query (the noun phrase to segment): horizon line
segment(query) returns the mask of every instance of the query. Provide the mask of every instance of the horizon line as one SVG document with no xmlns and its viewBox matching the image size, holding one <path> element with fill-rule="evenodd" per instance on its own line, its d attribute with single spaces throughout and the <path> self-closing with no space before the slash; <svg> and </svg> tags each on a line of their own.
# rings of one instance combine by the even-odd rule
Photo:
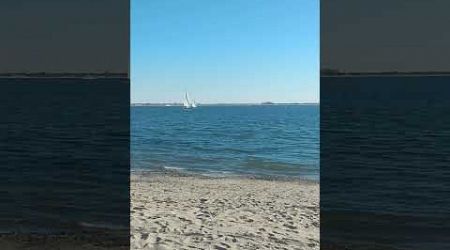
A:
<svg viewBox="0 0 450 250">
<path fill-rule="evenodd" d="M 201 103 L 201 102 L 197 104 L 206 105 L 266 105 L 270 106 L 270 105 L 291 104 L 295 104 L 299 105 L 306 104 L 320 104 L 320 102 L 228 102 L 208 103 Z M 181 106 L 184 104 L 180 102 L 155 102 L 157 103 L 149 102 L 130 102 L 131 105 L 168 105 Z"/>
<path fill-rule="evenodd" d="M 323 76 L 344 76 L 351 75 L 349 76 L 376 75 L 449 75 L 450 71 L 448 70 L 433 70 L 413 71 L 414 70 L 408 71 L 393 70 L 391 71 L 376 71 L 378 70 L 370 71 L 349 71 L 330 68 L 322 68 L 320 71 L 320 75 Z"/>
</svg>

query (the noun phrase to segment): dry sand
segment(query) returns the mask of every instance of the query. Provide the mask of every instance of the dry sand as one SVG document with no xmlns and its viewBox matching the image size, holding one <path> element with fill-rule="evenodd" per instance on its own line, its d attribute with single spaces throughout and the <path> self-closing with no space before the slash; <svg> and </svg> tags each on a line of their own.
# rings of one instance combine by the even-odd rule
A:
<svg viewBox="0 0 450 250">
<path fill-rule="evenodd" d="M 276 181 L 236 178 L 204 178 L 189 176 L 180 176 L 160 175 L 154 176 L 135 173 L 131 175 L 131 249 L 254 249 L 319 249 L 319 183 L 304 181 Z"/>
</svg>

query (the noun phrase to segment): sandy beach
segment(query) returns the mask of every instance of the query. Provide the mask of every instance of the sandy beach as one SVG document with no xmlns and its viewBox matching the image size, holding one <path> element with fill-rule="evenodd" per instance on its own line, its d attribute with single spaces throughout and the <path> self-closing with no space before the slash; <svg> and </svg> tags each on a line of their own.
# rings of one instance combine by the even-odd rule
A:
<svg viewBox="0 0 450 250">
<path fill-rule="evenodd" d="M 131 178 L 131 249 L 220 249 L 319 249 L 319 183 L 307 181 L 293 181 L 248 179 L 242 178 L 206 178 L 195 176 L 154 175 L 138 173 L 132 173 Z"/>
</svg>

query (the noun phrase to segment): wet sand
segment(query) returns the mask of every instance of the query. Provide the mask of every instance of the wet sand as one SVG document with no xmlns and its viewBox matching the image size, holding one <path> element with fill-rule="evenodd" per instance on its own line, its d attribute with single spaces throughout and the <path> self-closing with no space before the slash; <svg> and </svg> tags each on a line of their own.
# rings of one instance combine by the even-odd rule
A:
<svg viewBox="0 0 450 250">
<path fill-rule="evenodd" d="M 240 178 L 206 178 L 191 176 L 151 175 L 147 174 L 133 173 L 131 177 L 131 249 L 217 249 L 221 250 L 228 249 L 319 249 L 319 184 L 315 182 L 303 181 L 264 180 Z"/>
</svg>

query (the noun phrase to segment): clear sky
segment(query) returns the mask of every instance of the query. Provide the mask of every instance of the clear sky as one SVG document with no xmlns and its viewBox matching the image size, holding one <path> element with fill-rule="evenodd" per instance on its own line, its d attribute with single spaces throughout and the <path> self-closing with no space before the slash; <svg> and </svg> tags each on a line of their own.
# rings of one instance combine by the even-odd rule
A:
<svg viewBox="0 0 450 250">
<path fill-rule="evenodd" d="M 149 102 L 153 103 L 168 102 L 182 102 L 185 90 L 199 103 L 254 103 L 267 101 L 278 102 L 319 102 L 319 0 L 131 0 L 131 103 Z"/>
</svg>

